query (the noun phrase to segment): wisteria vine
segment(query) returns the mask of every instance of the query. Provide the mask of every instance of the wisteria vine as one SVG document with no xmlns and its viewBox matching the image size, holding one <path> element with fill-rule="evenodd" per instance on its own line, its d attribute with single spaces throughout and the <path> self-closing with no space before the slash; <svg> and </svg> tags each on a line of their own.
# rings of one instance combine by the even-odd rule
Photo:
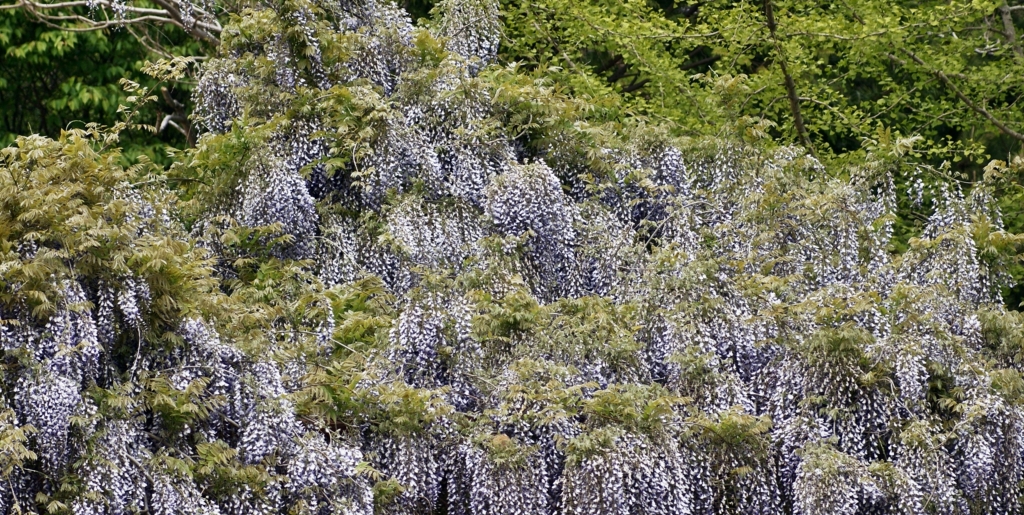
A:
<svg viewBox="0 0 1024 515">
<path fill-rule="evenodd" d="M 1000 305 L 1003 257 L 992 249 L 1003 225 L 985 182 L 966 192 L 950 185 L 901 199 L 926 204 L 931 216 L 904 254 L 892 253 L 896 192 L 891 158 L 874 157 L 838 175 L 798 148 L 767 149 L 728 141 L 694 142 L 670 137 L 649 127 L 607 129 L 576 110 L 574 99 L 495 61 L 501 36 L 496 0 L 444 1 L 421 27 L 390 1 L 300 1 L 255 6 L 224 30 L 222 55 L 202 65 L 194 118 L 208 131 L 179 173 L 200 174 L 190 199 L 206 208 L 186 224 L 118 178 L 96 209 L 128 209 L 96 218 L 126 228 L 118 243 L 130 251 L 164 237 L 178 240 L 199 264 L 190 281 L 207 285 L 208 302 L 166 293 L 182 275 L 153 275 L 159 266 L 138 256 L 99 278 L 69 269 L 52 279 L 53 302 L 17 297 L 22 284 L 4 275 L 0 309 L 0 343 L 6 362 L 0 408 L 0 513 L 27 513 L 42 500 L 67 513 L 551 514 L 1024 514 L 1023 318 Z M 26 229 L 4 250 L 4 263 L 38 263 L 56 250 Z M 10 151 L 3 167 L 41 185 L 44 178 Z"/>
</svg>

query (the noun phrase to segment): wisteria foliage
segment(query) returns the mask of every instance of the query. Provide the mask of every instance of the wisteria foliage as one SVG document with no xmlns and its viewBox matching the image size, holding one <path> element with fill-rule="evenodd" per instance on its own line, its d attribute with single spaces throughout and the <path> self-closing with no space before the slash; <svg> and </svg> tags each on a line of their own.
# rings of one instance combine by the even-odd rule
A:
<svg viewBox="0 0 1024 515">
<path fill-rule="evenodd" d="M 208 132 L 172 173 L 185 184 L 176 193 L 143 187 L 94 144 L 102 133 L 73 133 L 58 141 L 27 138 L 3 153 L 0 204 L 0 341 L 5 357 L 0 413 L 0 512 L 270 514 L 802 514 L 1024 514 L 1024 382 L 1021 378 L 1024 319 L 1000 305 L 1005 236 L 985 182 L 966 192 L 949 185 L 932 193 L 927 226 L 902 255 L 890 250 L 896 202 L 890 153 L 842 170 L 828 170 L 798 148 L 755 148 L 736 141 L 688 141 L 668 138 L 650 126 L 608 128 L 567 95 L 494 61 L 501 35 L 494 1 L 441 2 L 422 27 L 389 1 L 256 3 L 224 30 L 222 56 L 203 65 L 195 116 Z"/>
</svg>

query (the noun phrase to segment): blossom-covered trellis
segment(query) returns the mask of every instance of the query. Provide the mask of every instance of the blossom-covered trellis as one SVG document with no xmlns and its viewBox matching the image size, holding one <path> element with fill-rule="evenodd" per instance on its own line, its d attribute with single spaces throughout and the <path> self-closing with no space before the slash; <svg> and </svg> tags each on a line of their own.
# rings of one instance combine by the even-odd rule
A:
<svg viewBox="0 0 1024 515">
<path fill-rule="evenodd" d="M 998 303 L 1007 240 L 985 182 L 966 193 L 953 186 L 934 192 L 927 227 L 902 255 L 891 252 L 893 213 L 899 200 L 890 175 L 894 155 L 876 156 L 843 170 L 828 170 L 797 148 L 759 148 L 733 141 L 688 141 L 666 137 L 655 126 L 609 126 L 584 102 L 521 70 L 493 62 L 501 38 L 496 1 L 444 1 L 420 27 L 390 1 L 292 1 L 248 6 L 222 33 L 222 55 L 203 64 L 195 114 L 208 133 L 167 174 L 120 168 L 100 129 L 72 132 L 59 141 L 28 137 L 3 153 L 0 196 L 0 341 L 5 359 L 0 407 L 0 512 L 138 513 L 639 514 L 1018 514 L 1024 492 L 1024 319 Z"/>
</svg>

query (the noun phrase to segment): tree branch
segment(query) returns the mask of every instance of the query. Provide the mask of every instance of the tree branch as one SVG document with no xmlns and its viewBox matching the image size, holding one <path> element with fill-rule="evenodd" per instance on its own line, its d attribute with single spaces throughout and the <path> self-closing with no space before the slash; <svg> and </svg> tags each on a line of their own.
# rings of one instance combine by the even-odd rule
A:
<svg viewBox="0 0 1024 515">
<path fill-rule="evenodd" d="M 700 60 L 687 63 L 681 66 L 681 70 L 687 70 L 718 61 L 722 57 L 719 55 L 714 55 L 709 57 L 701 59 Z"/>
<path fill-rule="evenodd" d="M 22 9 L 41 22 L 53 27 L 71 32 L 85 32 L 101 30 L 112 27 L 142 24 L 154 22 L 176 26 L 197 40 L 214 45 L 219 45 L 218 36 L 223 29 L 215 16 L 196 6 L 191 9 L 195 16 L 184 17 L 179 6 L 180 0 L 152 0 L 159 8 L 146 8 L 129 5 L 118 5 L 115 10 L 110 0 L 73 0 L 53 2 L 38 2 L 34 0 L 19 0 L 12 4 L 0 5 L 0 10 Z M 81 7 L 91 8 L 98 6 L 104 10 L 124 13 L 120 15 L 99 20 L 66 11 Z M 78 24 L 77 26 L 66 26 L 67 22 Z"/>
<path fill-rule="evenodd" d="M 1017 132 L 993 116 L 989 111 L 966 96 L 949 78 L 945 73 L 940 70 L 928 70 L 937 78 L 959 98 L 963 102 L 971 109 L 988 120 L 1002 132 L 1020 141 L 1024 141 L 1024 134 Z M 914 53 L 906 48 L 902 51 L 918 65 L 928 69 L 928 65 Z M 889 54 L 890 59 L 899 62 L 903 62 L 891 54 Z"/>
<path fill-rule="evenodd" d="M 790 108 L 794 118 L 794 124 L 803 145 L 816 157 L 816 153 L 805 126 L 800 107 L 800 101 L 796 91 L 794 80 L 788 71 L 782 49 L 777 36 L 777 24 L 774 16 L 772 0 L 764 0 L 764 6 L 766 19 L 768 28 L 779 58 L 778 62 L 784 77 L 784 81 Z"/>
<path fill-rule="evenodd" d="M 1013 11 L 1010 6 L 1004 5 L 998 9 L 1001 16 L 1004 28 L 1004 35 L 1017 57 L 1024 57 L 1024 52 L 1017 40 L 1015 28 L 1013 23 L 1013 19 L 1012 15 Z M 1013 6 L 1019 8 L 1024 7 L 1024 6 Z"/>
<path fill-rule="evenodd" d="M 173 127 L 185 136 L 190 147 L 194 147 L 196 143 L 196 135 L 190 122 L 186 111 L 185 105 L 173 98 L 167 87 L 161 87 L 161 94 L 165 103 L 171 107 L 174 112 L 164 117 L 158 129 L 162 130 L 168 125 Z"/>
<path fill-rule="evenodd" d="M 638 81 L 634 77 L 634 81 L 629 85 L 622 88 L 622 93 L 630 93 L 638 90 L 650 82 L 650 79 L 645 78 Z"/>
</svg>

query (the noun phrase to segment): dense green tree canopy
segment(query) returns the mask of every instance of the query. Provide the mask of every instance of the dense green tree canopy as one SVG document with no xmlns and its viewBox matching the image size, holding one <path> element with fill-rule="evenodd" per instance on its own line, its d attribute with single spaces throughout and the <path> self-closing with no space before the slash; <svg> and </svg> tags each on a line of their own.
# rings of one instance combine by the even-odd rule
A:
<svg viewBox="0 0 1024 515">
<path fill-rule="evenodd" d="M 1024 61 L 1018 32 L 1024 31 L 1024 7 L 1002 2 L 843 2 L 821 3 L 799 1 L 737 2 L 623 2 L 548 0 L 504 3 L 506 39 L 501 56 L 558 83 L 598 106 L 611 101 L 611 116 L 642 115 L 680 135 L 733 136 L 802 145 L 825 162 L 858 162 L 876 145 L 900 140 L 913 142 L 904 168 L 895 173 L 896 188 L 910 191 L 919 181 L 931 185 L 956 181 L 967 187 L 980 179 L 991 160 L 1012 161 L 1024 144 L 1024 110 L 1020 104 Z M 927 209 L 904 205 L 898 207 L 895 246 L 903 252 L 910 237 L 919 235 L 927 218 Z M 1010 230 L 1019 234 L 1024 229 L 1018 176 L 998 193 Z M 1023 300 L 1019 286 L 1006 297 L 1014 307 Z"/>
<path fill-rule="evenodd" d="M 112 125 L 118 121 L 118 108 L 127 100 L 120 81 L 126 78 L 152 86 L 156 82 L 142 72 L 145 61 L 159 58 L 148 46 L 148 39 L 161 41 L 164 51 L 180 56 L 197 54 L 203 48 L 179 31 L 150 29 L 143 40 L 140 33 L 123 28 L 78 32 L 52 27 L 33 19 L 28 13 L 17 10 L 0 10 L 0 145 L 9 146 L 18 135 L 35 133 L 55 138 L 66 128 L 81 128 L 92 122 Z M 190 109 L 189 87 L 186 81 L 163 84 L 167 90 L 158 102 L 147 106 L 143 115 L 146 123 L 158 130 L 157 134 L 142 132 L 126 134 L 121 142 L 127 158 L 134 160 L 141 154 L 168 164 L 165 150 L 168 145 L 182 147 L 196 136 L 187 119 Z"/>
<path fill-rule="evenodd" d="M 508 59 L 524 60 L 548 75 L 555 66 L 579 94 L 599 97 L 617 91 L 638 111 L 677 126 L 680 133 L 707 133 L 740 117 L 772 124 L 770 131 L 825 155 L 861 149 L 865 138 L 875 139 L 881 127 L 923 137 L 922 151 L 932 152 L 941 159 L 980 159 L 986 153 L 1004 158 L 1009 152 L 1019 151 L 1022 140 L 1021 80 L 1024 57 L 1017 33 L 1024 29 L 1024 8 L 997 2 L 815 2 L 776 0 L 761 2 L 623 2 L 546 0 L 538 2 L 504 4 L 508 45 L 502 50 Z"/>
</svg>

